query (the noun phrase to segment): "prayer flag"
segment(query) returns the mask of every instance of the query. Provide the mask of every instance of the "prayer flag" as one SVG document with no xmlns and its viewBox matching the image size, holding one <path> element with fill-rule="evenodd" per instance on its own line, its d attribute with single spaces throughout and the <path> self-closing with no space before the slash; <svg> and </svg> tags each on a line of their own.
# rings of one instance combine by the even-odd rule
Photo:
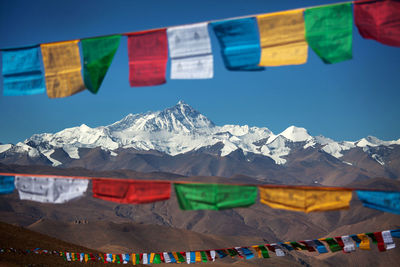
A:
<svg viewBox="0 0 400 267">
<path fill-rule="evenodd" d="M 385 245 L 382 234 L 381 232 L 375 232 L 373 233 L 377 241 L 378 248 L 380 252 L 386 251 Z"/>
<path fill-rule="evenodd" d="M 199 23 L 197 24 L 187 25 L 183 26 L 171 27 L 167 29 L 168 42 L 171 60 L 171 79 L 208 79 L 213 77 L 213 56 L 211 53 L 211 44 L 208 31 L 208 23 Z"/>
<path fill-rule="evenodd" d="M 130 260 L 130 258 L 129 254 L 122 254 L 122 256 L 123 264 L 127 264 Z"/>
<path fill-rule="evenodd" d="M 323 244 L 323 243 L 316 239 L 317 240 L 313 240 L 313 241 L 317 247 L 318 252 L 321 253 L 328 253 L 328 251 L 324 245 Z"/>
<path fill-rule="evenodd" d="M 184 252 L 176 252 L 178 258 L 178 262 L 180 263 L 184 263 L 185 261 L 185 257 Z"/>
<path fill-rule="evenodd" d="M 355 247 L 353 242 L 351 241 L 350 236 L 346 235 L 341 237 L 342 240 L 344 245 L 343 250 L 345 252 L 350 252 L 355 251 Z"/>
<path fill-rule="evenodd" d="M 93 93 L 97 93 L 118 48 L 120 43 L 121 35 L 113 35 L 111 36 L 82 39 L 81 41 L 83 53 L 84 69 L 84 80 L 85 84 L 89 91 Z"/>
<path fill-rule="evenodd" d="M 356 243 L 356 245 L 358 248 L 361 242 L 361 239 L 357 237 L 359 236 L 356 235 L 350 235 L 350 236 Z"/>
<path fill-rule="evenodd" d="M 306 240 L 304 241 L 298 241 L 301 243 L 305 245 L 307 250 L 310 252 L 315 252 L 315 250 L 313 246 L 313 244 L 311 240 Z"/>
<path fill-rule="evenodd" d="M 263 258 L 268 258 L 270 257 L 268 252 L 266 248 L 262 245 L 257 245 L 259 246 L 252 246 L 258 254 L 258 256 L 260 259 L 262 255 Z"/>
<path fill-rule="evenodd" d="M 289 251 L 292 251 L 294 248 L 288 244 L 281 242 L 277 243 L 279 244 Z"/>
<path fill-rule="evenodd" d="M 211 250 L 210 253 L 212 261 L 215 261 L 216 255 L 216 251 L 215 250 Z"/>
<path fill-rule="evenodd" d="M 79 40 L 46 44 L 41 44 L 41 48 L 46 80 L 47 94 L 49 98 L 57 98 L 70 96 L 85 89 L 85 87 L 81 73 L 81 62 L 78 44 Z"/>
<path fill-rule="evenodd" d="M 244 258 L 245 256 L 244 251 L 240 248 L 242 247 L 235 247 L 234 249 L 236 250 L 240 258 Z"/>
<path fill-rule="evenodd" d="M 352 196 L 352 191 L 348 190 L 336 190 L 332 188 L 317 188 L 313 189 L 293 188 L 272 188 L 259 186 L 260 194 L 260 202 L 276 209 L 282 209 L 307 212 L 335 210 L 344 209 L 348 209 Z"/>
<path fill-rule="evenodd" d="M 369 0 L 367 1 L 361 1 L 353 2 L 354 8 L 354 20 L 361 36 L 366 39 L 372 39 L 384 44 L 392 46 L 400 46 L 400 1 L 373 1 Z"/>
<path fill-rule="evenodd" d="M 83 196 L 87 189 L 89 181 L 85 179 L 60 178 L 44 177 L 36 177 L 16 176 L 15 181 L 15 186 L 19 193 L 20 200 L 28 200 L 45 203 L 64 203 L 77 198 Z"/>
<path fill-rule="evenodd" d="M 225 66 L 229 70 L 263 70 L 264 68 L 258 66 L 260 60 L 261 50 L 258 30 L 255 18 L 243 18 L 241 19 L 237 19 L 214 22 L 211 24 L 221 47 L 221 51 Z"/>
<path fill-rule="evenodd" d="M 152 263 L 153 263 L 154 259 L 155 253 L 150 253 L 150 257 L 149 262 Z"/>
<path fill-rule="evenodd" d="M 165 263 L 171 263 L 171 259 L 168 253 L 169 252 L 163 252 L 163 255 Z"/>
<path fill-rule="evenodd" d="M 190 251 L 190 263 L 195 263 L 196 261 L 196 254 L 193 250 L 191 253 Z"/>
<path fill-rule="evenodd" d="M 247 247 L 243 247 L 241 248 L 243 252 L 246 259 L 250 259 L 254 257 L 254 255 Z"/>
<path fill-rule="evenodd" d="M 13 192 L 15 187 L 14 184 L 14 176 L 0 176 L 0 194 L 9 194 Z"/>
<path fill-rule="evenodd" d="M 39 50 L 37 45 L 32 47 L 28 47 L 2 50 L 2 64 L 3 86 L 3 95 L 27 95 L 40 94 L 45 92 L 44 80 L 39 57 Z"/>
<path fill-rule="evenodd" d="M 187 264 L 190 264 L 191 262 L 191 253 L 190 252 L 186 252 L 186 260 Z"/>
<path fill-rule="evenodd" d="M 345 3 L 311 8 L 307 8 L 304 13 L 305 24 L 306 28 L 306 38 L 309 45 L 314 51 L 324 62 L 329 64 L 336 63 L 346 60 L 352 59 L 352 29 L 353 25 L 352 8 L 351 3 Z"/>
<path fill-rule="evenodd" d="M 287 242 L 290 243 L 293 248 L 297 250 L 307 250 L 307 247 L 300 244 L 294 241 L 292 242 Z"/>
<path fill-rule="evenodd" d="M 363 250 L 370 250 L 370 242 L 367 236 L 368 235 L 362 234 L 358 234 L 357 236 L 361 241 L 360 245 L 359 243 L 359 248 Z"/>
<path fill-rule="evenodd" d="M 199 184 L 201 183 L 186 184 L 174 183 L 175 190 L 181 210 L 217 210 L 241 207 L 246 207 L 254 204 L 257 196 L 257 187 L 253 186 L 242 186 L 218 184 Z"/>
<path fill-rule="evenodd" d="M 392 236 L 393 237 L 400 238 L 400 229 L 396 229 L 398 230 L 391 230 L 390 232 Z"/>
<path fill-rule="evenodd" d="M 363 204 L 363 206 L 370 208 L 392 213 L 400 214 L 400 192 L 391 192 L 375 191 L 371 191 L 357 190 L 357 195 L 359 199 Z"/>
<path fill-rule="evenodd" d="M 205 251 L 200 251 L 202 262 L 207 262 L 208 260 L 207 255 Z"/>
<path fill-rule="evenodd" d="M 274 248 L 274 253 L 275 251 L 276 255 L 282 257 L 280 256 L 285 256 L 285 255 L 284 251 L 276 244 L 274 243 L 269 245 Z"/>
<path fill-rule="evenodd" d="M 227 255 L 226 251 L 222 250 L 217 250 L 215 251 L 219 254 L 218 255 L 221 259 L 227 256 Z M 197 253 L 196 255 L 196 260 L 197 258 Z"/>
<path fill-rule="evenodd" d="M 378 242 L 375 235 L 373 234 L 375 233 L 369 232 L 371 233 L 366 233 L 364 234 L 371 238 L 372 242 L 375 244 L 379 243 Z"/>
<path fill-rule="evenodd" d="M 154 257 L 153 263 L 158 264 L 162 263 L 161 256 L 159 253 L 156 253 Z"/>
<path fill-rule="evenodd" d="M 177 263 L 178 258 L 175 258 L 176 252 L 175 255 L 173 253 L 169 252 L 169 254 L 168 252 L 171 263 Z"/>
<path fill-rule="evenodd" d="M 335 238 L 337 242 L 344 252 L 345 252 L 344 249 L 344 244 L 340 236 L 339 237 L 335 237 Z"/>
<path fill-rule="evenodd" d="M 303 64 L 306 63 L 308 54 L 308 45 L 305 39 L 305 26 L 303 14 L 303 9 L 294 10 L 267 14 L 257 16 L 258 27 L 260 32 L 261 54 L 260 66 L 270 66 L 293 65 Z"/>
<path fill-rule="evenodd" d="M 387 250 L 392 249 L 396 247 L 395 243 L 394 243 L 392 238 L 391 231 L 382 231 L 382 235 L 384 243 L 385 243 L 386 247 Z"/>
<path fill-rule="evenodd" d="M 201 262 L 201 255 L 200 251 L 196 251 L 195 254 L 195 262 Z"/>
<path fill-rule="evenodd" d="M 322 240 L 325 241 L 326 241 L 329 246 L 329 247 L 331 251 L 331 252 L 335 252 L 343 250 L 342 249 L 342 247 L 332 238 L 326 238 Z"/>
<path fill-rule="evenodd" d="M 131 203 L 138 204 L 166 200 L 170 198 L 170 193 L 171 189 L 170 182 L 152 181 L 131 180 L 113 179 L 92 179 L 93 191 L 93 197 L 103 199 L 103 200 L 126 204 Z"/>
<path fill-rule="evenodd" d="M 145 264 L 149 264 L 148 254 L 147 253 L 143 253 L 142 259 L 142 263 Z"/>
<path fill-rule="evenodd" d="M 231 257 L 234 258 L 234 256 L 239 255 L 237 251 L 233 248 L 229 249 L 227 249 L 228 252 Z"/>
<path fill-rule="evenodd" d="M 129 68 L 129 78 L 131 86 L 150 86 L 164 84 L 166 81 L 165 77 L 166 73 L 166 67 L 168 59 L 168 45 L 166 31 L 165 29 L 146 31 L 128 34 L 128 46 Z"/>
</svg>

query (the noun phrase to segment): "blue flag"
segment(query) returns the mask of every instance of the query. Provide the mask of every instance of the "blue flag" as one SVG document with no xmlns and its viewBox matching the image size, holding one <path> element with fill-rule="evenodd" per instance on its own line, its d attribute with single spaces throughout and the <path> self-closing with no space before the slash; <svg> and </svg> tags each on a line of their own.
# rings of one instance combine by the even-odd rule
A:
<svg viewBox="0 0 400 267">
<path fill-rule="evenodd" d="M 248 248 L 244 247 L 241 248 L 246 258 L 246 259 L 250 259 L 254 257 L 254 255 Z"/>
<path fill-rule="evenodd" d="M 323 243 L 316 239 L 317 240 L 313 240 L 314 244 L 315 244 L 317 249 L 319 253 L 328 253 L 328 252 L 327 248 L 323 245 Z"/>
<path fill-rule="evenodd" d="M 363 205 L 366 207 L 396 214 L 400 214 L 400 192 L 395 192 L 373 191 L 369 191 L 357 190 L 357 194 L 360 201 L 362 201 Z"/>
<path fill-rule="evenodd" d="M 15 186 L 14 185 L 14 176 L 0 176 L 0 194 L 9 194 L 13 192 Z"/>
<path fill-rule="evenodd" d="M 392 237 L 400 238 L 400 229 L 396 229 L 398 230 L 391 230 L 391 233 Z"/>
<path fill-rule="evenodd" d="M 39 49 L 38 45 L 33 47 L 29 47 L 12 49 L 2 50 L 2 63 L 3 85 L 3 95 L 26 95 L 41 94 L 45 92 L 45 89 L 43 75 L 41 69 L 39 54 Z"/>
<path fill-rule="evenodd" d="M 229 70 L 247 70 L 251 71 L 258 70 L 262 70 L 265 68 L 258 66 L 260 61 L 261 51 L 258 28 L 255 18 L 244 18 L 242 19 L 237 19 L 214 22 L 211 24 L 221 47 L 222 56 L 226 67 Z"/>
</svg>

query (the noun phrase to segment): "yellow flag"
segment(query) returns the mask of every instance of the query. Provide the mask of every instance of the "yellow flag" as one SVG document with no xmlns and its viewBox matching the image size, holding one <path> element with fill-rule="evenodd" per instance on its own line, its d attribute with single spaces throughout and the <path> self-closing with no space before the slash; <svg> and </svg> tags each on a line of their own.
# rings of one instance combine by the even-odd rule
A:
<svg viewBox="0 0 400 267">
<path fill-rule="evenodd" d="M 89 258 L 88 259 L 88 254 L 84 254 L 85 262 L 88 262 Z"/>
<path fill-rule="evenodd" d="M 323 211 L 344 209 L 348 209 L 352 196 L 352 191 L 348 190 L 337 190 L 330 188 L 321 188 L 317 189 L 307 188 L 279 188 L 259 187 L 260 195 L 260 202 L 269 206 L 272 208 L 307 212 L 319 211 Z"/>
<path fill-rule="evenodd" d="M 195 261 L 198 262 L 202 262 L 202 260 L 200 251 L 196 251 L 195 254 Z"/>
<path fill-rule="evenodd" d="M 136 265 L 136 254 L 132 253 L 131 256 L 133 266 L 134 265 Z"/>
<path fill-rule="evenodd" d="M 305 26 L 303 14 L 303 9 L 302 9 L 266 14 L 257 16 L 257 19 L 260 36 L 261 53 L 260 66 L 298 65 L 303 64 L 307 61 L 308 51 L 308 45 L 305 38 Z"/>
<path fill-rule="evenodd" d="M 153 263 L 155 255 L 155 253 L 150 253 L 150 263 Z"/>
<path fill-rule="evenodd" d="M 78 44 L 79 40 L 72 41 L 62 42 L 47 44 L 41 44 L 41 48 L 45 72 L 47 92 L 49 98 L 56 98 L 69 96 L 84 90 L 85 88 L 81 73 L 81 64 Z"/>
<path fill-rule="evenodd" d="M 360 249 L 365 250 L 370 250 L 370 242 L 368 236 L 364 234 L 357 234 L 357 236 L 361 241 L 360 245 L 359 246 Z"/>
<path fill-rule="evenodd" d="M 258 258 L 262 258 L 262 253 L 259 247 L 257 246 L 252 246 L 253 249 L 257 252 Z"/>
</svg>

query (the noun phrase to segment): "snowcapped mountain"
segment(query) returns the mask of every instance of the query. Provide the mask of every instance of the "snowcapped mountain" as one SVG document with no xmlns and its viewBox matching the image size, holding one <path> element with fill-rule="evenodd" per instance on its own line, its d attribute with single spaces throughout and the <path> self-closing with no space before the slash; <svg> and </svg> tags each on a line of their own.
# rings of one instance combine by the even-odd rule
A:
<svg viewBox="0 0 400 267">
<path fill-rule="evenodd" d="M 184 102 L 180 100 L 176 105 L 163 111 L 149 112 L 142 114 L 130 114 L 121 120 L 110 125 L 91 128 L 83 124 L 78 127 L 69 128 L 53 134 L 48 133 L 36 134 L 26 140 L 15 145 L 9 144 L 0 144 L 0 161 L 12 157 L 17 154 L 25 153 L 27 158 L 31 159 L 40 157 L 49 160 L 53 166 L 64 165 L 63 160 L 53 155 L 59 155 L 60 149 L 67 154 L 70 160 L 77 160 L 81 159 L 80 150 L 99 148 L 113 157 L 127 149 L 138 151 L 156 151 L 171 156 L 210 150 L 219 157 L 225 157 L 236 151 L 240 151 L 244 156 L 257 155 L 269 158 L 277 165 L 284 166 L 294 151 L 314 149 L 326 153 L 349 165 L 354 163 L 342 157 L 350 150 L 361 148 L 363 153 L 381 165 L 385 164 L 384 154 L 377 152 L 379 147 L 390 148 L 400 145 L 400 139 L 396 141 L 383 141 L 371 136 L 362 139 L 354 142 L 346 141 L 337 141 L 321 136 L 311 136 L 305 128 L 291 126 L 276 135 L 266 128 L 232 125 L 217 126 L 213 122 Z"/>
</svg>

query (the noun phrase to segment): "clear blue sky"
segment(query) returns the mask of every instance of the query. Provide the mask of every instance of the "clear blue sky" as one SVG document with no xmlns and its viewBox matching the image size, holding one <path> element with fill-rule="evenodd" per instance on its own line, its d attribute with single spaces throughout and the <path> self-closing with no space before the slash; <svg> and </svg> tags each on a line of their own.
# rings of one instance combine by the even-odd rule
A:
<svg viewBox="0 0 400 267">
<path fill-rule="evenodd" d="M 98 94 L 94 95 L 87 91 L 62 99 L 48 99 L 47 95 L 7 97 L 0 95 L 0 142 L 5 143 L 21 141 L 35 133 L 54 132 L 84 123 L 92 127 L 109 124 L 130 113 L 140 113 L 152 110 L 160 110 L 175 105 L 179 100 L 183 100 L 204 114 L 218 125 L 233 124 L 267 127 L 277 134 L 291 125 L 307 128 L 311 135 L 322 135 L 338 140 L 356 140 L 371 134 L 383 140 L 400 139 L 400 48 L 390 47 L 371 40 L 363 40 L 354 26 L 353 51 L 353 60 L 326 66 L 310 48 L 308 61 L 305 65 L 268 68 L 265 72 L 228 72 L 223 65 L 218 46 L 213 32 L 211 34 L 215 65 L 214 78 L 209 80 L 170 80 L 168 70 L 166 84 L 161 86 L 130 88 L 128 78 L 128 61 L 125 36 L 124 37 Z M 42 0 L 18 0 L 4 1 L 0 2 L 0 48 L 14 47 L 117 33 L 121 33 L 255 14 L 272 12 L 330 3 L 336 1 L 310 0 L 297 1 L 291 0 L 270 1 L 264 0 L 204 0 L 200 1 L 178 0 L 148 0 L 144 1 L 110 0 L 70 0 L 66 1 Z"/>
</svg>

